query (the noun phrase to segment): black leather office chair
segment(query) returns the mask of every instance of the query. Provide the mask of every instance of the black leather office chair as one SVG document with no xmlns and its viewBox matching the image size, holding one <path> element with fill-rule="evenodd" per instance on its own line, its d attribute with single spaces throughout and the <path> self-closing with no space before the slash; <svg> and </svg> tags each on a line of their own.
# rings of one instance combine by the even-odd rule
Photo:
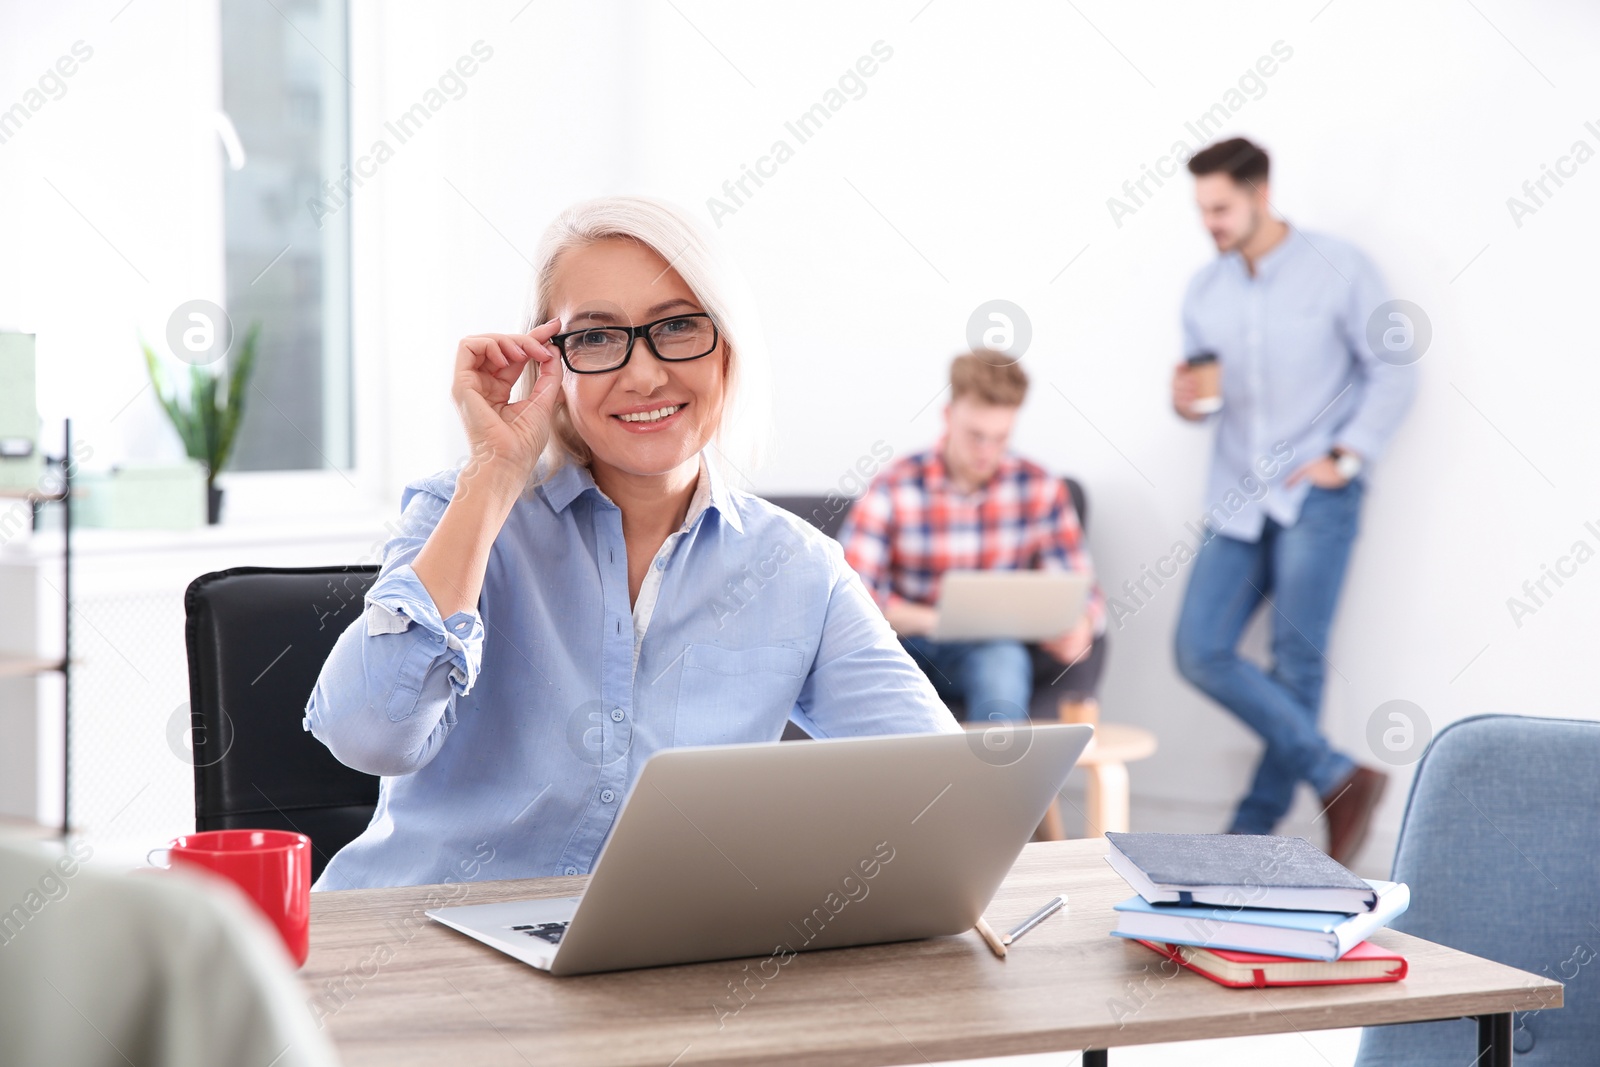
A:
<svg viewBox="0 0 1600 1067">
<path fill-rule="evenodd" d="M 778 495 L 764 498 L 769 502 L 804 519 L 830 538 L 836 538 L 854 502 L 850 499 L 836 496 L 830 497 L 806 495 Z"/>
<path fill-rule="evenodd" d="M 330 857 L 367 827 L 377 802 L 379 778 L 344 767 L 302 725 L 304 707 L 337 636 L 363 611 L 363 599 L 379 568 L 370 566 L 277 569 L 244 566 L 204 575 L 189 584 L 185 599 L 194 767 L 196 829 L 271 828 L 305 833 L 313 843 L 313 877 L 318 876 Z"/>
<path fill-rule="evenodd" d="M 854 501 L 837 496 L 776 495 L 764 498 L 771 503 L 805 519 L 829 537 L 836 537 Z M 1087 529 L 1087 508 L 1084 490 L 1079 482 L 1071 478 L 1063 478 L 1082 527 Z"/>
</svg>

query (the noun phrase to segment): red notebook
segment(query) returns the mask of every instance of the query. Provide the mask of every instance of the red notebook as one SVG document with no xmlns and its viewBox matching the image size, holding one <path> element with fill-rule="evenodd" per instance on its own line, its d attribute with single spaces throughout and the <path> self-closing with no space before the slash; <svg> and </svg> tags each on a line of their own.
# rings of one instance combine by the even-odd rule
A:
<svg viewBox="0 0 1600 1067">
<path fill-rule="evenodd" d="M 1404 957 L 1366 941 L 1361 942 L 1337 960 L 1321 961 L 1133 939 L 1171 960 L 1222 985 L 1232 988 L 1251 988 L 1384 982 L 1398 981 L 1406 976 L 1408 965 Z"/>
</svg>

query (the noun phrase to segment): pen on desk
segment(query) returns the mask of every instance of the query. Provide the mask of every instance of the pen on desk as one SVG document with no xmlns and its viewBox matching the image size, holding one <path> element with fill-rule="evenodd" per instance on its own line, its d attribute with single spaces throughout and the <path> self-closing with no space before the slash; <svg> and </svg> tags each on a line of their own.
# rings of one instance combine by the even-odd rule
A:
<svg viewBox="0 0 1600 1067">
<path fill-rule="evenodd" d="M 1067 904 L 1067 897 L 1063 894 L 1055 897 L 1040 910 L 1026 920 L 1005 936 L 1002 940 L 1002 945 L 1009 945 Z"/>
<path fill-rule="evenodd" d="M 1005 946 L 984 918 L 980 916 L 976 921 L 975 928 L 997 957 L 1004 959 L 1008 953 Z"/>
</svg>

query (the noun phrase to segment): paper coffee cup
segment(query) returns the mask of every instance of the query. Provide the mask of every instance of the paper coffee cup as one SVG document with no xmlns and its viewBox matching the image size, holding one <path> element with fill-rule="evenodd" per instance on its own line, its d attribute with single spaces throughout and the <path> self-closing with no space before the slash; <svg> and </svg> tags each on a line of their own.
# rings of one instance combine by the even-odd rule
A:
<svg viewBox="0 0 1600 1067">
<path fill-rule="evenodd" d="M 1216 353 L 1207 351 L 1188 357 L 1186 362 L 1196 386 L 1196 395 L 1190 409 L 1199 414 L 1213 414 L 1223 407 L 1221 392 L 1221 367 Z"/>
</svg>

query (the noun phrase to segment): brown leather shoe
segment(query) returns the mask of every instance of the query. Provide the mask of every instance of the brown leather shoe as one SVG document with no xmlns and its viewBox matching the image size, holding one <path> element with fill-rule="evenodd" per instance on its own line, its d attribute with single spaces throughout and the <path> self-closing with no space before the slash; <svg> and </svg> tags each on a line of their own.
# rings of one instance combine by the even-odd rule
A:
<svg viewBox="0 0 1600 1067">
<path fill-rule="evenodd" d="M 1337 861 L 1348 866 L 1355 858 L 1367 836 L 1373 814 L 1387 784 L 1388 775 L 1370 768 L 1358 766 L 1341 784 L 1322 798 L 1329 829 L 1328 854 Z"/>
</svg>

